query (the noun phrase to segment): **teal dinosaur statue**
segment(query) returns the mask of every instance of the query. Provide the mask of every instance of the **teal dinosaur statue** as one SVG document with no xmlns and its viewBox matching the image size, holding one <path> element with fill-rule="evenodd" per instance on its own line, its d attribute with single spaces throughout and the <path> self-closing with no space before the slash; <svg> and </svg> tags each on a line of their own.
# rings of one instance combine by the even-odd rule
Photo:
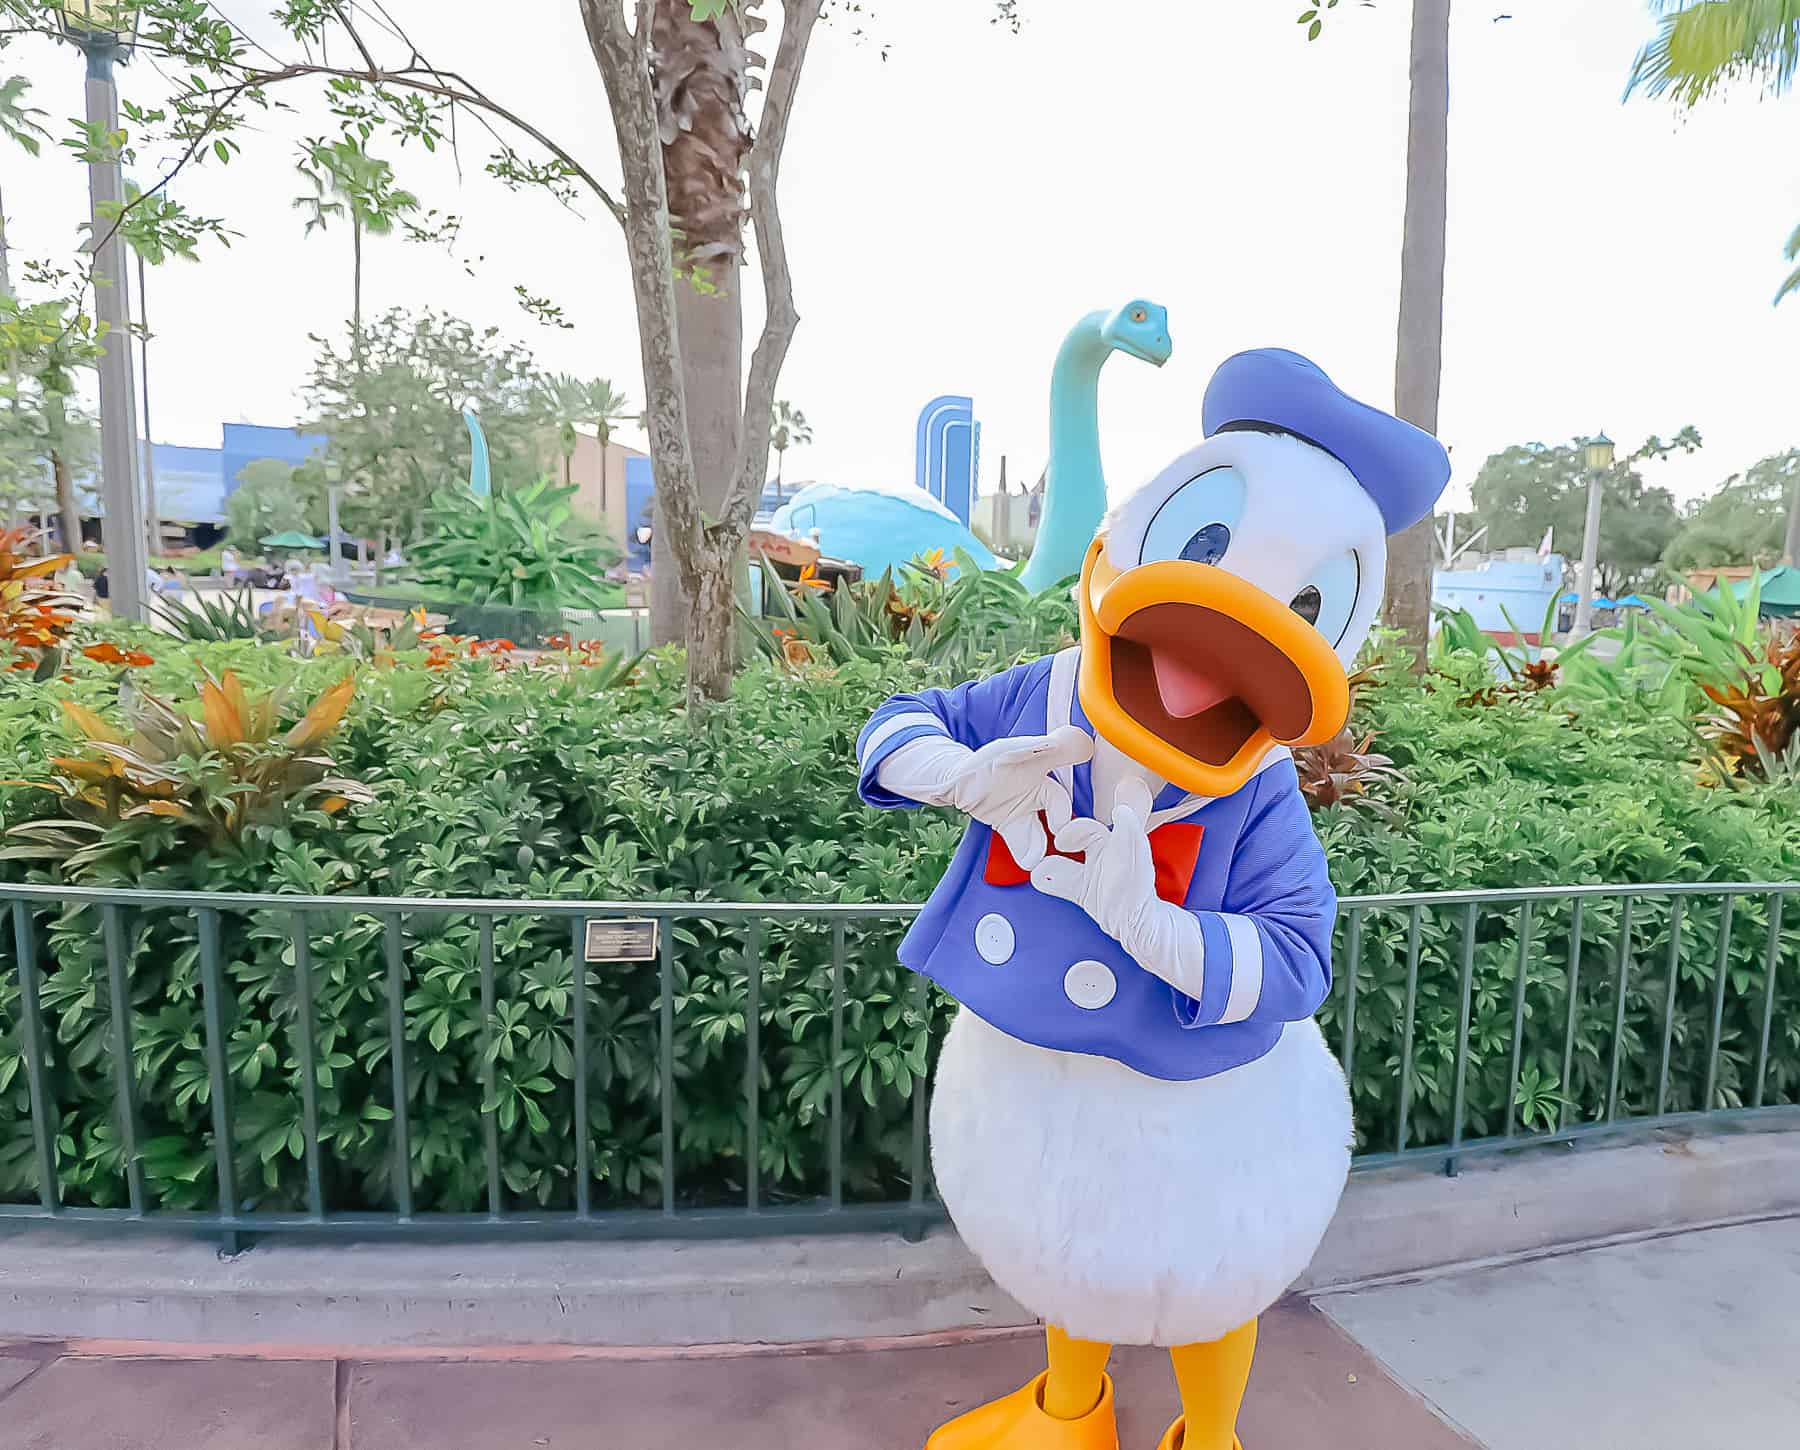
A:
<svg viewBox="0 0 1800 1450">
<path fill-rule="evenodd" d="M 470 434 L 471 452 L 470 490 L 477 497 L 485 497 L 490 493 L 491 476 L 488 444 L 476 413 L 471 407 L 465 406 L 461 413 Z"/>
<path fill-rule="evenodd" d="M 1082 318 L 1064 338 L 1053 368 L 1050 396 L 1050 449 L 1043 506 L 1034 546 L 1020 579 L 1035 592 L 1079 573 L 1087 550 L 1106 512 L 1107 500 L 1099 448 L 1097 395 L 1100 369 L 1115 350 L 1161 367 L 1172 352 L 1165 307 L 1139 299 L 1110 314 L 1098 310 Z"/>
</svg>

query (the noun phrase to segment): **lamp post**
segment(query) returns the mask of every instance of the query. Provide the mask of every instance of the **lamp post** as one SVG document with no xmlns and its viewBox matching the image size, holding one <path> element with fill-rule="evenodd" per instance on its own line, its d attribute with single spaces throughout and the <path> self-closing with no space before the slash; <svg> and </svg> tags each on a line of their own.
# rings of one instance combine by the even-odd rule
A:
<svg viewBox="0 0 1800 1450">
<path fill-rule="evenodd" d="M 1614 463 L 1615 444 L 1603 432 L 1585 443 L 1583 451 L 1584 462 L 1588 476 L 1588 492 L 1582 556 L 1575 616 L 1570 634 L 1571 641 L 1585 637 L 1591 630 L 1592 601 L 1597 560 L 1602 480 Z"/>
<path fill-rule="evenodd" d="M 140 486 L 123 240 L 114 231 L 124 197 L 118 158 L 105 155 L 89 164 L 95 315 L 106 330 L 99 369 L 103 542 L 107 556 L 111 606 L 115 616 L 141 621 L 146 618 L 147 586 L 146 528 Z M 128 58 L 135 41 L 139 16 L 131 0 L 62 0 L 57 9 L 61 34 L 80 48 L 87 58 L 86 117 L 90 130 L 109 135 L 119 128 L 114 66 Z"/>
<path fill-rule="evenodd" d="M 140 343 L 143 451 L 141 457 L 144 505 L 147 522 L 148 550 L 153 557 L 163 552 L 162 524 L 158 506 L 151 413 L 148 345 L 150 336 L 147 302 L 146 261 L 141 251 L 137 257 L 138 291 L 138 315 L 141 332 Z"/>
</svg>

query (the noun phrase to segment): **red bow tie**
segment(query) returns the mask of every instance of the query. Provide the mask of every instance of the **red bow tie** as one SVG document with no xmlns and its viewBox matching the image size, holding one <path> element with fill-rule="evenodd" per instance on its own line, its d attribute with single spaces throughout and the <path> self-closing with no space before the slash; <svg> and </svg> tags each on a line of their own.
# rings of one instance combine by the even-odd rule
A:
<svg viewBox="0 0 1800 1450">
<path fill-rule="evenodd" d="M 1159 898 L 1179 906 L 1184 903 L 1196 868 L 1204 825 L 1188 822 L 1170 822 L 1151 831 L 1148 838 L 1156 873 L 1155 886 Z M 984 874 L 986 883 L 999 886 L 1011 886 L 1029 883 L 1029 873 L 1019 865 L 999 833 L 995 831 L 991 836 Z M 1086 853 L 1058 851 L 1051 839 L 1048 848 L 1050 853 L 1081 861 Z M 1048 823 L 1040 812 L 1040 821 L 1049 836 Z"/>
</svg>

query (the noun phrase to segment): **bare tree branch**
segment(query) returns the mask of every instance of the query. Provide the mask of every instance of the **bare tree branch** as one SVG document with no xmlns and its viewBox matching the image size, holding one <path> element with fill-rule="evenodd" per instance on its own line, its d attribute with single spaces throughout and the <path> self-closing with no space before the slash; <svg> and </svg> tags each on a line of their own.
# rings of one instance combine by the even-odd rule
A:
<svg viewBox="0 0 1800 1450">
<path fill-rule="evenodd" d="M 346 33 L 364 60 L 369 75 L 372 79 L 380 69 L 373 55 L 356 29 L 350 18 L 347 6 L 340 0 L 333 0 L 332 9 Z"/>
<path fill-rule="evenodd" d="M 426 65 L 369 72 L 320 64 L 294 63 L 273 71 L 255 72 L 229 86 L 195 93 L 201 95 L 223 94 L 228 104 L 248 89 L 259 89 L 302 77 L 329 77 L 393 86 L 435 96 L 496 116 L 535 141 L 559 161 L 598 198 L 618 223 L 625 224 L 625 208 L 600 181 L 565 149 L 531 123 L 466 82 L 452 83 L 449 74 Z M 207 126 L 224 109 L 215 106 Z M 199 147 L 196 141 L 189 154 Z"/>
<path fill-rule="evenodd" d="M 756 140 L 748 161 L 750 211 L 760 260 L 765 300 L 765 319 L 752 358 L 746 386 L 738 457 L 733 481 L 720 518 L 709 531 L 716 545 L 734 550 L 751 523 L 766 478 L 773 403 L 779 375 L 799 320 L 794 302 L 777 194 L 780 161 L 799 77 L 822 0 L 783 0 L 783 27 L 768 81 Z"/>
</svg>

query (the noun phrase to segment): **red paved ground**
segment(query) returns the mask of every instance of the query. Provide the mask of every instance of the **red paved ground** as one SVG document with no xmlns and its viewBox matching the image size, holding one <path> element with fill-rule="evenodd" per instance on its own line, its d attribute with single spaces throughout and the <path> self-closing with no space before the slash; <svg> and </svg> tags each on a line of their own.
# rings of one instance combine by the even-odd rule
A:
<svg viewBox="0 0 1800 1450">
<path fill-rule="evenodd" d="M 1032 1335 L 920 1347 L 632 1358 L 622 1351 L 484 1350 L 465 1358 L 371 1357 L 268 1347 L 261 1358 L 219 1358 L 169 1346 L 162 1356 L 118 1353 L 122 1346 L 0 1346 L 0 1450 L 692 1450 L 918 1450 L 933 1424 L 1025 1380 L 1041 1366 L 1041 1343 Z M 1268 1315 L 1241 1429 L 1247 1450 L 1471 1450 L 1473 1443 L 1448 1427 L 1311 1307 L 1293 1302 Z M 1132 1349 L 1116 1356 L 1122 1450 L 1150 1450 L 1177 1406 L 1165 1355 Z"/>
</svg>

